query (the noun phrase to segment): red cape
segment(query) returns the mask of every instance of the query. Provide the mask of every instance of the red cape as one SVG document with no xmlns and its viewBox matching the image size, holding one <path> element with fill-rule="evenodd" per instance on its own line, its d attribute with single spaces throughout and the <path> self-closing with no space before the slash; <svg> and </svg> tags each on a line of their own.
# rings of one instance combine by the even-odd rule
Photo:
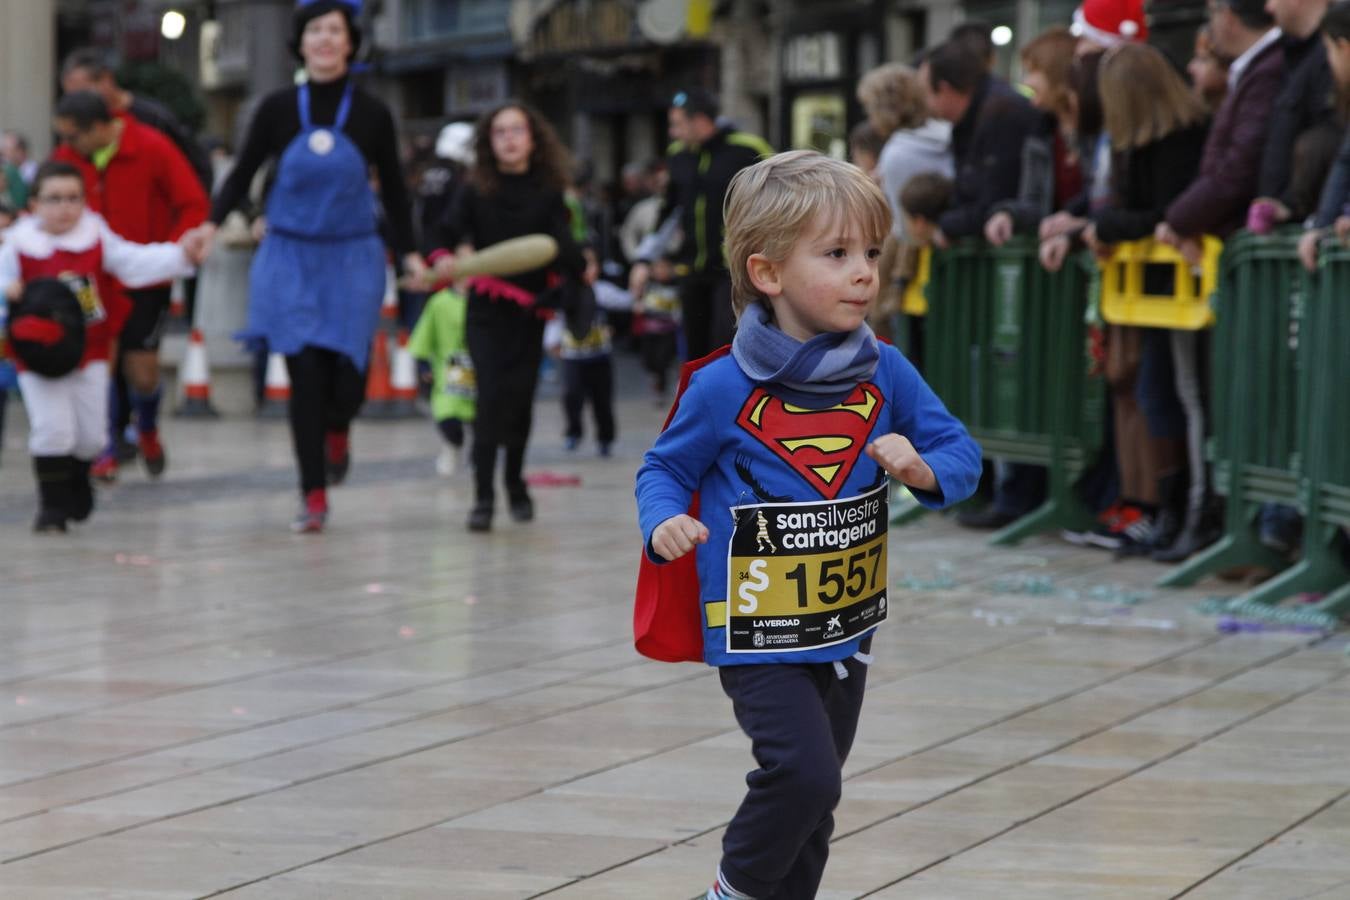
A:
<svg viewBox="0 0 1350 900">
<path fill-rule="evenodd" d="M 640 562 L 636 590 L 633 627 L 635 647 L 641 655 L 657 660 L 671 662 L 704 661 L 701 593 L 696 563 L 696 553 L 690 553 L 673 562 L 657 565 L 647 558 L 644 547 Z M 725 346 L 702 358 L 685 363 L 682 368 L 675 398 L 662 430 L 670 425 L 693 373 L 730 353 L 730 346 Z M 697 519 L 699 513 L 699 496 L 695 492 L 688 513 Z"/>
</svg>

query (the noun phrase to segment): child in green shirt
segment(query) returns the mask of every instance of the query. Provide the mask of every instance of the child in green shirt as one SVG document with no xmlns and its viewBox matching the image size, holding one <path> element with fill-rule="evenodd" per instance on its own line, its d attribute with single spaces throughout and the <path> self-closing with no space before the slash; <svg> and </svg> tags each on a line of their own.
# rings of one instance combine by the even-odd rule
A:
<svg viewBox="0 0 1350 900">
<path fill-rule="evenodd" d="M 445 442 L 436 462 L 437 472 L 444 476 L 453 475 L 458 467 L 461 451 L 466 441 L 466 424 L 474 420 L 476 407 L 476 381 L 465 338 L 466 298 L 446 287 L 430 297 L 409 339 L 409 351 L 416 358 L 430 363 L 432 379 L 431 404 L 432 415 Z"/>
</svg>

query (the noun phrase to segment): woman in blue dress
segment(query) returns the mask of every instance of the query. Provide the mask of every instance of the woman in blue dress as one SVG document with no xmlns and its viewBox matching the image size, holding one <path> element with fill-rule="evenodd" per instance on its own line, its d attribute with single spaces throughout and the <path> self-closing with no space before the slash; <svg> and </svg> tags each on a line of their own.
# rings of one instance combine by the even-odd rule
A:
<svg viewBox="0 0 1350 900">
<path fill-rule="evenodd" d="M 265 205 L 266 233 L 252 264 L 248 325 L 241 336 L 285 355 L 291 386 L 289 417 L 299 471 L 302 506 L 292 528 L 299 532 L 321 532 L 328 513 L 326 486 L 342 482 L 350 462 L 348 431 L 365 395 L 365 371 L 385 289 L 386 249 L 377 229 L 377 201 L 368 178 L 372 167 L 378 176 L 391 247 L 409 275 L 420 276 L 425 266 L 414 248 L 410 203 L 399 156 L 394 119 L 386 105 L 354 85 L 348 69 L 362 38 L 357 22 L 361 0 L 301 0 L 295 12 L 291 49 L 304 63 L 304 83 L 269 94 L 258 107 L 234 168 L 215 197 L 209 222 L 217 226 L 245 197 L 256 171 L 267 161 L 276 160 L 275 177 Z"/>
</svg>

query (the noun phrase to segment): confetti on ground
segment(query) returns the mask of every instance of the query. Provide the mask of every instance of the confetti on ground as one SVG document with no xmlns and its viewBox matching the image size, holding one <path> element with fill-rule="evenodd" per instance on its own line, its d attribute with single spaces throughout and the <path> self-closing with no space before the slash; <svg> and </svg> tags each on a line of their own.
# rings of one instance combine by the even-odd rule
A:
<svg viewBox="0 0 1350 900">
<path fill-rule="evenodd" d="M 927 577 L 916 575 L 906 575 L 899 580 L 898 585 L 902 589 L 914 591 L 935 590 L 944 590 L 956 587 L 956 582 L 952 574 L 952 568 L 950 564 L 945 562 L 939 564 L 934 575 Z"/>
<path fill-rule="evenodd" d="M 234 706 L 231 711 L 233 715 L 237 716 L 241 716 L 246 715 L 247 711 L 245 707 L 239 706 Z"/>
<path fill-rule="evenodd" d="M 117 553 L 114 557 L 115 563 L 119 565 L 127 565 L 143 567 L 147 567 L 153 565 L 154 561 L 152 557 L 145 555 L 131 555 L 123 553 Z"/>
<path fill-rule="evenodd" d="M 1021 623 L 1021 616 L 995 612 L 979 609 L 975 609 L 972 614 L 974 618 L 984 621 L 991 626 L 1012 626 Z"/>
<path fill-rule="evenodd" d="M 1098 627 L 1131 628 L 1138 628 L 1158 630 L 1175 630 L 1178 626 L 1176 620 L 1123 617 L 1095 617 L 1059 616 L 1054 620 L 1056 625 Z"/>
<path fill-rule="evenodd" d="M 401 626 L 398 632 L 399 636 L 405 639 L 411 638 L 415 636 L 415 631 L 412 627 L 406 626 Z"/>
<path fill-rule="evenodd" d="M 1088 593 L 1088 599 L 1109 603 L 1119 606 L 1134 606 L 1150 598 L 1152 593 L 1133 590 L 1118 584 L 1108 584 L 1095 586 Z"/>
<path fill-rule="evenodd" d="M 1011 578 L 997 579 L 991 586 L 992 591 L 1003 594 L 1020 594 L 1042 596 L 1054 594 L 1056 590 L 1054 579 L 1049 576 L 1035 576 L 1024 575 Z"/>
<path fill-rule="evenodd" d="M 370 583 L 365 586 L 365 592 L 372 595 L 385 593 L 385 586 L 380 583 Z"/>
<path fill-rule="evenodd" d="M 543 470 L 529 473 L 525 479 L 528 485 L 538 487 L 549 487 L 580 486 L 583 482 L 579 475 Z"/>
<path fill-rule="evenodd" d="M 1220 618 L 1216 626 L 1217 630 L 1222 633 L 1250 633 L 1273 632 L 1311 633 L 1322 633 L 1331 629 L 1314 624 L 1299 624 L 1259 621 L 1226 616 Z"/>
<path fill-rule="evenodd" d="M 478 604 L 478 597 L 475 595 L 467 595 L 464 599 L 464 604 L 472 606 Z"/>
<path fill-rule="evenodd" d="M 20 695 L 15 697 L 15 704 L 18 706 L 24 706 L 28 705 L 29 701 L 27 697 L 22 695 Z"/>
<path fill-rule="evenodd" d="M 1203 615 L 1217 615 L 1222 613 L 1226 610 L 1228 605 L 1233 598 L 1224 596 L 1210 596 L 1197 603 L 1193 608 L 1196 613 Z"/>
</svg>

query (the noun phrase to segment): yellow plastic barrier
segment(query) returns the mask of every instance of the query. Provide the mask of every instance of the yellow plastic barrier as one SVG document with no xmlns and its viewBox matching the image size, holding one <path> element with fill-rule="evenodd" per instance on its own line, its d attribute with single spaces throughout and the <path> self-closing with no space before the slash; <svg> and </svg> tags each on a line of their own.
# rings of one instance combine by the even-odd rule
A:
<svg viewBox="0 0 1350 900">
<path fill-rule="evenodd" d="M 1203 239 L 1203 255 L 1198 271 L 1194 271 L 1176 249 L 1149 239 L 1118 244 L 1109 258 L 1102 262 L 1101 311 L 1104 320 L 1113 324 L 1188 330 L 1211 328 L 1215 320 L 1210 300 L 1218 281 L 1218 261 L 1223 249 L 1223 242 L 1207 234 Z"/>
<path fill-rule="evenodd" d="M 925 247 L 920 250 L 917 268 L 915 276 L 907 286 L 902 301 L 901 312 L 913 316 L 926 316 L 928 308 L 925 290 L 930 278 L 932 249 Z"/>
</svg>

